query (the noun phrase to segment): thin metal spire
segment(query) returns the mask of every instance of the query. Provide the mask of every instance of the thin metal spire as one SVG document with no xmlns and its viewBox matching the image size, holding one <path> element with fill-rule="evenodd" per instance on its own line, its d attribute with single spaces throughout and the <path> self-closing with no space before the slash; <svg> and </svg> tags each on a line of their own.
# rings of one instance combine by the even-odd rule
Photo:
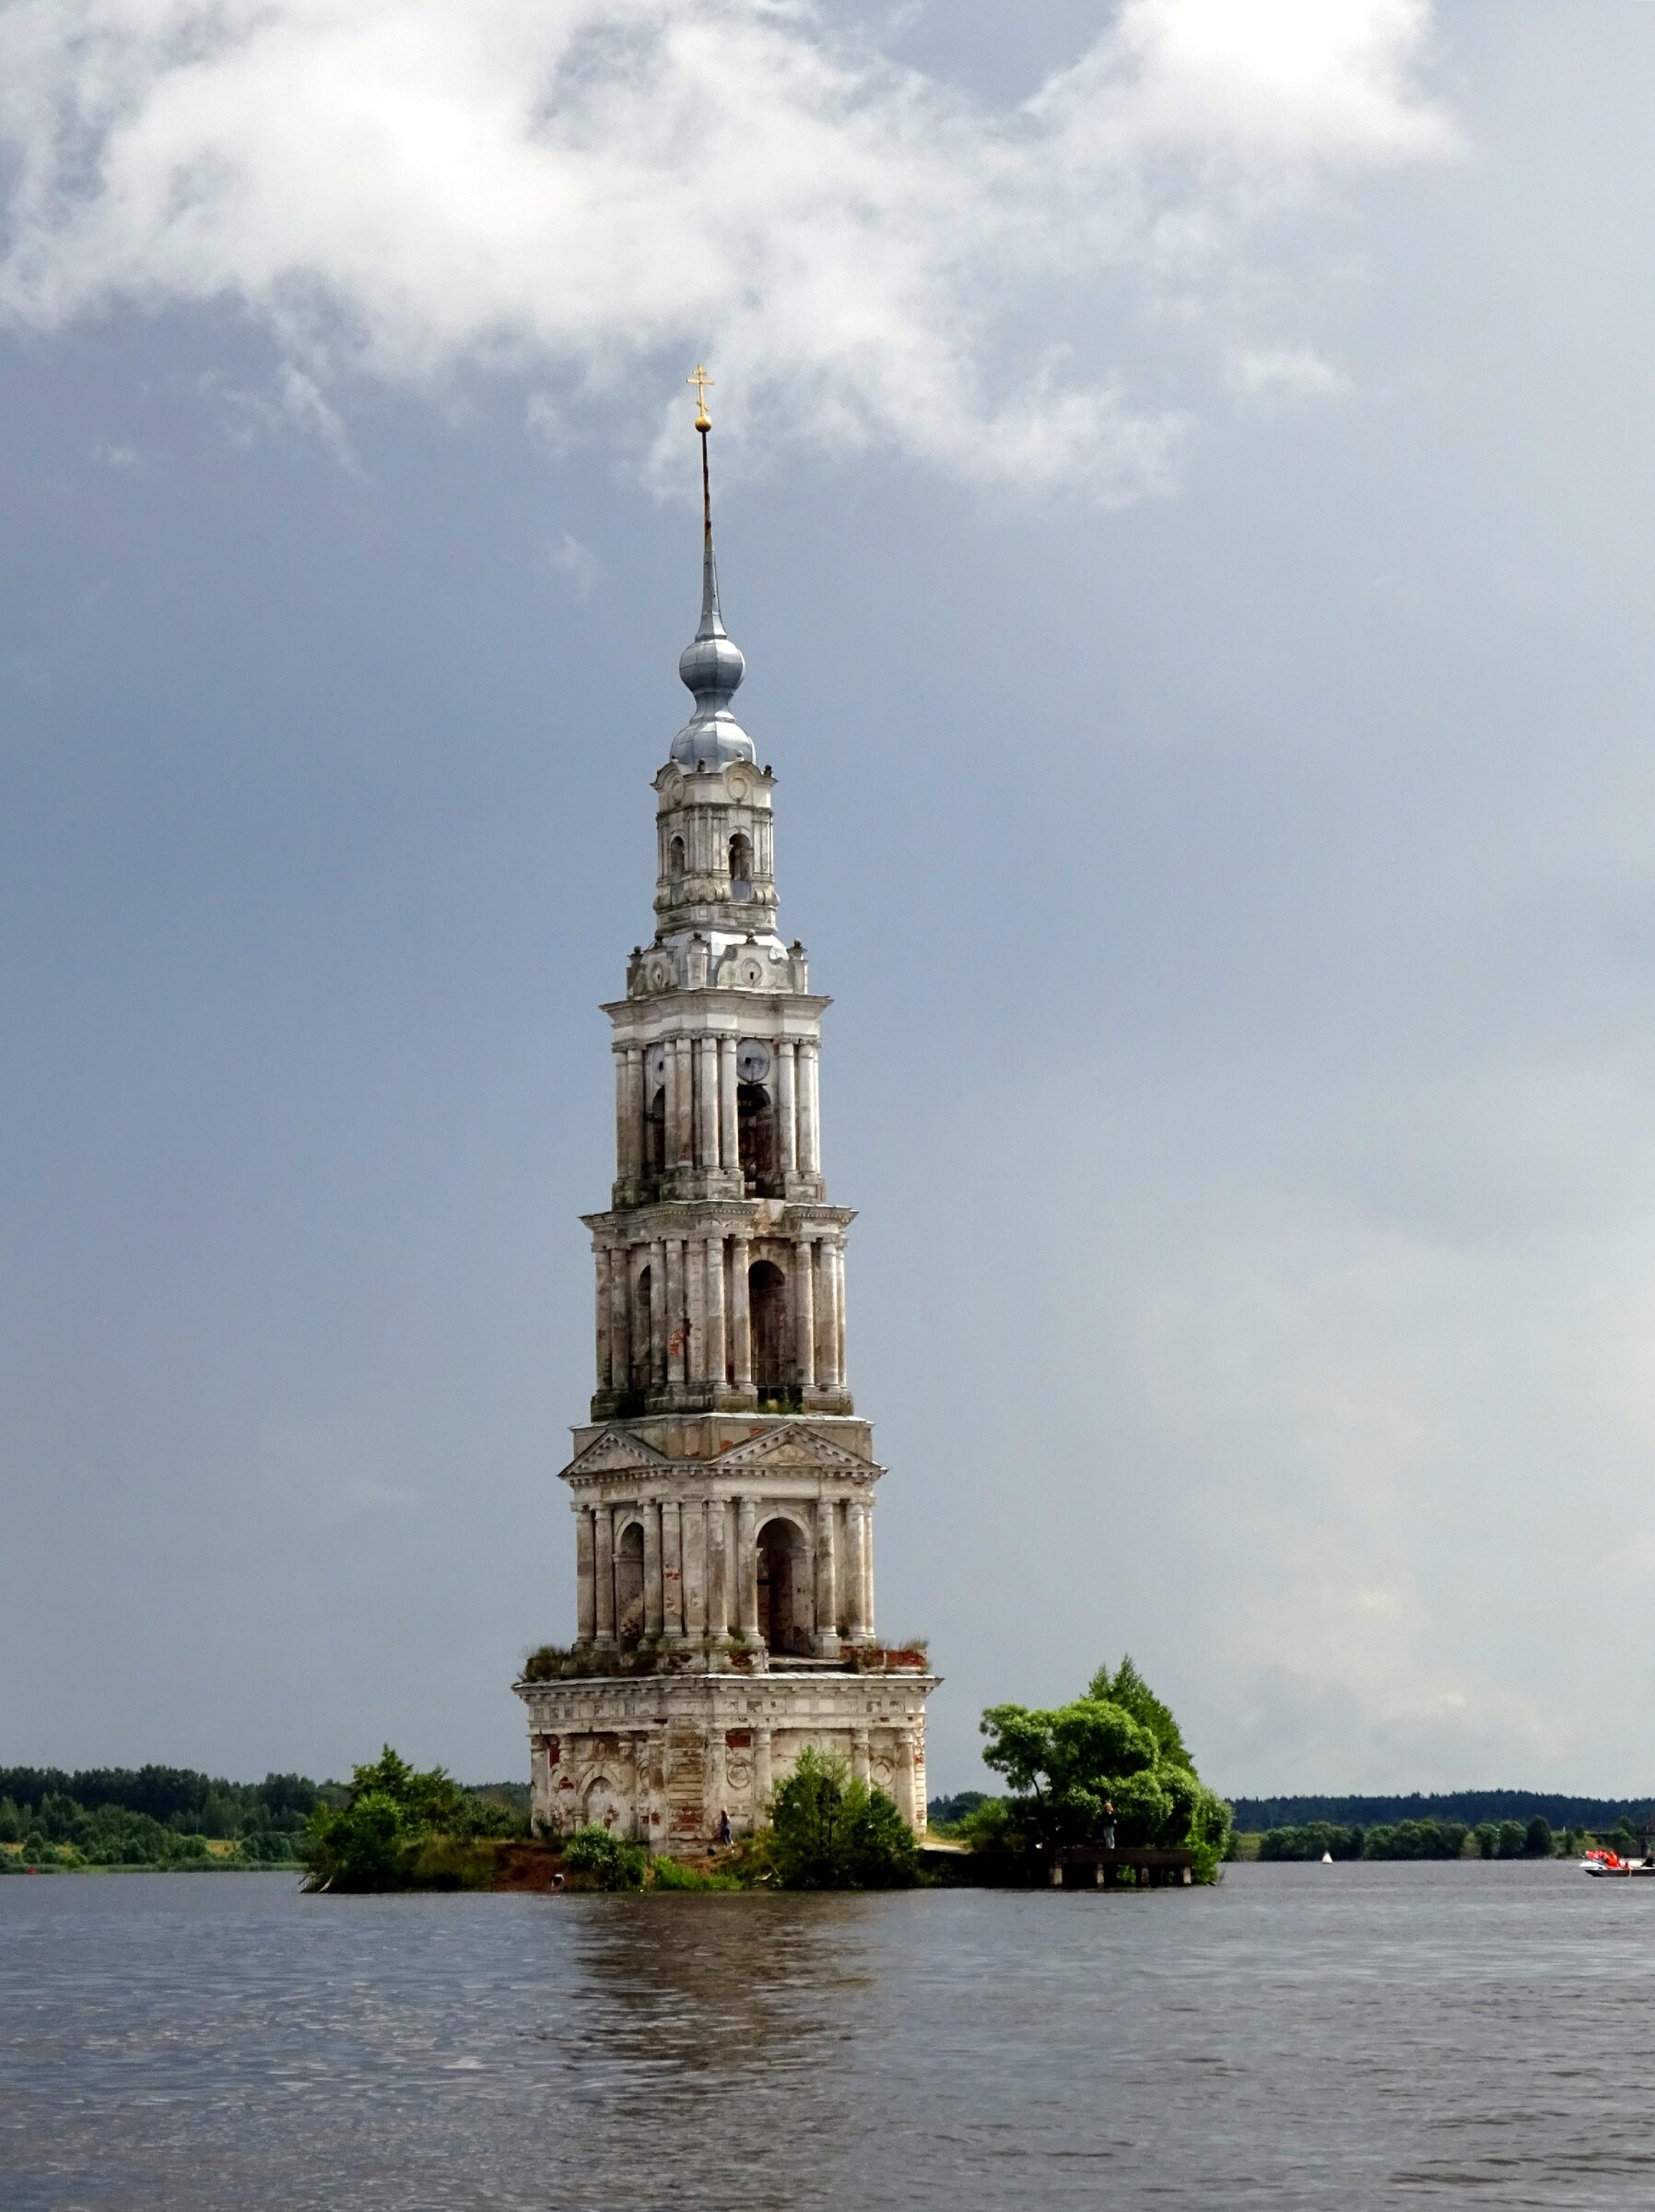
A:
<svg viewBox="0 0 1655 2212">
<path fill-rule="evenodd" d="M 715 382 L 699 364 L 687 382 L 698 390 L 698 409 L 694 426 L 700 438 L 703 500 L 703 582 L 700 621 L 695 638 L 680 658 L 680 677 L 694 695 L 697 709 L 673 743 L 674 759 L 714 766 L 756 758 L 752 742 L 732 714 L 729 704 L 745 674 L 745 660 L 724 629 L 720 606 L 711 519 L 709 438 L 712 424 L 706 404 L 706 392 Z"/>
<path fill-rule="evenodd" d="M 698 409 L 694 425 L 699 436 L 703 500 L 703 591 L 700 626 L 697 634 L 699 639 L 725 635 L 719 606 L 710 502 L 709 435 L 713 424 L 706 405 L 706 391 L 716 382 L 699 363 L 687 382 L 698 389 Z"/>
</svg>

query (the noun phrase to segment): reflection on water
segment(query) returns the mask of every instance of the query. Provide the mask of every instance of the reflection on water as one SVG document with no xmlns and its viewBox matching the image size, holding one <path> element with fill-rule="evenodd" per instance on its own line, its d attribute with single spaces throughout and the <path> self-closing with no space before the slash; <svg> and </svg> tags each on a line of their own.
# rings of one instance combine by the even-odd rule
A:
<svg viewBox="0 0 1655 2212">
<path fill-rule="evenodd" d="M 1655 2146 L 1642 2081 L 1655 1902 L 1641 1885 L 1590 1885 L 1561 1865 L 1240 1868 L 1218 1892 L 1026 1896 L 300 1899 L 287 1877 L 124 1877 L 0 1883 L 0 2205 L 6 2212 L 453 2211 L 919 2207 L 921 2212 L 1039 2212 L 1151 2201 L 1172 2206 L 1388 2206 L 1403 2201 L 1621 2207 L 1655 2197 Z"/>
</svg>

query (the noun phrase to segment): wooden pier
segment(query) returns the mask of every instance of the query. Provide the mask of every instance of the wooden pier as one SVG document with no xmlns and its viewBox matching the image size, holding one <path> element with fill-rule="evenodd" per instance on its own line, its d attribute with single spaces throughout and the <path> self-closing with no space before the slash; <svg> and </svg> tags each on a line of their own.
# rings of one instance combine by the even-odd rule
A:
<svg viewBox="0 0 1655 2212">
<path fill-rule="evenodd" d="M 1052 1888 L 1071 1886 L 1095 1888 L 1189 1886 L 1192 1884 L 1192 1856 L 1188 1851 L 1144 1849 L 1131 1850 L 1086 1845 L 1062 1846 L 1050 1855 L 1049 1880 Z M 1121 1881 L 1125 1870 L 1131 1870 L 1130 1882 Z"/>
</svg>

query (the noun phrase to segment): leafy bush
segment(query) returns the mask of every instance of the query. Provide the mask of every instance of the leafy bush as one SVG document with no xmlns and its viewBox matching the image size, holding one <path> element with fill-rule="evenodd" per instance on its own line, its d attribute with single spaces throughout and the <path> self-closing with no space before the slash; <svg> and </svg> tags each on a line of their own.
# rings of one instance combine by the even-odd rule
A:
<svg viewBox="0 0 1655 2212">
<path fill-rule="evenodd" d="M 527 1821 L 508 1807 L 461 1788 L 441 1768 L 417 1771 L 387 1744 L 377 1761 L 356 1767 L 343 1806 L 320 1806 L 311 1816 L 304 1850 L 309 1888 L 377 1891 L 421 1884 L 454 1888 L 475 1878 L 475 1862 L 433 1848 L 505 1840 L 526 1834 Z"/>
<path fill-rule="evenodd" d="M 601 1825 L 590 1824 L 576 1830 L 562 1850 L 563 1865 L 569 1871 L 594 1877 L 593 1886 L 608 1890 L 626 1890 L 641 1888 L 649 1865 L 649 1854 L 643 1845 L 621 1839 Z"/>
<path fill-rule="evenodd" d="M 910 1887 L 919 1878 L 918 1842 L 890 1796 L 848 1777 L 842 1760 L 825 1759 L 808 1747 L 775 1795 L 771 1825 L 775 1867 L 781 1887 L 792 1889 L 863 1889 Z"/>
</svg>

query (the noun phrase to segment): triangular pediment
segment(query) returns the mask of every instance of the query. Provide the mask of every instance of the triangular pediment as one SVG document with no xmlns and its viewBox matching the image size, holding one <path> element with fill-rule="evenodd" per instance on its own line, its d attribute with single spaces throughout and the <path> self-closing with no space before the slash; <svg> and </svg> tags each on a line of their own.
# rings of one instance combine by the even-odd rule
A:
<svg viewBox="0 0 1655 2212">
<path fill-rule="evenodd" d="M 807 1426 L 789 1424 L 768 1430 L 725 1450 L 714 1463 L 720 1470 L 736 1467 L 795 1468 L 807 1471 L 826 1471 L 866 1477 L 881 1471 L 868 1459 L 849 1451 Z"/>
<path fill-rule="evenodd" d="M 674 1465 L 668 1456 L 629 1430 L 617 1428 L 606 1430 L 561 1471 L 564 1480 L 605 1473 L 667 1468 Z"/>
</svg>

